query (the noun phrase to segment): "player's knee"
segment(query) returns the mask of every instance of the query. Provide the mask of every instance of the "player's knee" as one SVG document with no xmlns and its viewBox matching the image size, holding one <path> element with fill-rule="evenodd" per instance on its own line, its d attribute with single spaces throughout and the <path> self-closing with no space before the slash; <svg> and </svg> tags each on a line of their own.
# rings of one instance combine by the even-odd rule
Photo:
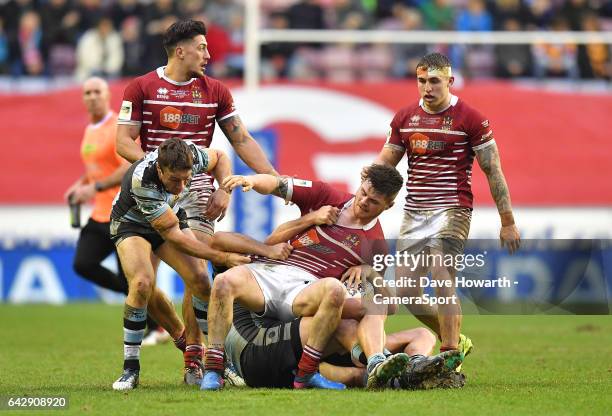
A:
<svg viewBox="0 0 612 416">
<path fill-rule="evenodd" d="M 212 296 L 219 298 L 233 297 L 234 293 L 234 285 L 231 276 L 227 273 L 222 273 L 215 278 L 213 285 L 212 292 Z"/>
<path fill-rule="evenodd" d="M 415 329 L 417 337 L 424 343 L 431 345 L 431 348 L 436 345 L 437 339 L 433 332 L 424 327 L 420 327 Z"/>
<path fill-rule="evenodd" d="M 331 306 L 339 308 L 343 305 L 345 300 L 346 292 L 342 284 L 338 280 L 334 279 L 328 279 L 325 283 L 324 295 L 325 299 Z"/>
<path fill-rule="evenodd" d="M 144 299 L 148 299 L 153 291 L 154 286 L 153 284 L 153 280 L 150 276 L 144 275 L 135 275 L 131 280 L 129 287 L 131 292 L 135 292 L 136 294 Z"/>
<path fill-rule="evenodd" d="M 191 280 L 191 286 L 192 290 L 198 297 L 202 297 L 207 298 L 211 295 L 211 287 L 207 272 L 202 273 L 195 276 Z"/>
</svg>

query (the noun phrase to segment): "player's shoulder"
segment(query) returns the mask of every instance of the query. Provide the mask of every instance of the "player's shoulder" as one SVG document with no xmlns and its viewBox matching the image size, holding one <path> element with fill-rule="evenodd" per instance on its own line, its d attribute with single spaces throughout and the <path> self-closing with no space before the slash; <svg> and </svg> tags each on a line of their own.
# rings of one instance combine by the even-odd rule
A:
<svg viewBox="0 0 612 416">
<path fill-rule="evenodd" d="M 406 120 L 410 119 L 420 112 L 420 107 L 418 102 L 415 102 L 400 108 L 395 114 L 394 119 L 397 122 L 402 123 Z"/>
<path fill-rule="evenodd" d="M 464 100 L 456 96 L 453 96 L 451 103 L 452 105 L 455 100 L 454 106 L 456 114 L 469 119 L 485 119 L 484 115 L 477 109 L 468 103 Z"/>
<path fill-rule="evenodd" d="M 144 92 L 154 89 L 160 88 L 163 84 L 163 78 L 158 74 L 161 69 L 163 72 L 163 66 L 154 70 L 134 78 L 129 84 L 128 87 L 136 87 L 140 88 Z"/>
</svg>

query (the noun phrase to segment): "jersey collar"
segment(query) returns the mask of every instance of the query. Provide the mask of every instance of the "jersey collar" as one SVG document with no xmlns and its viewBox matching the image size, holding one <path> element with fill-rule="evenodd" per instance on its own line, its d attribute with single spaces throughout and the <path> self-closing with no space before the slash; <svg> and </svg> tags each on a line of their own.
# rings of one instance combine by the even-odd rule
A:
<svg viewBox="0 0 612 416">
<path fill-rule="evenodd" d="M 189 81 L 183 82 L 178 82 L 173 80 L 169 78 L 165 75 L 165 70 L 166 66 L 162 66 L 162 67 L 157 68 L 156 72 L 159 78 L 164 80 L 174 85 L 181 86 L 189 85 L 191 83 L 196 79 L 192 77 Z"/>
<path fill-rule="evenodd" d="M 445 111 L 452 106 L 456 105 L 459 99 L 460 98 L 456 96 L 451 94 L 451 99 L 449 105 L 445 108 L 435 113 L 428 110 L 424 107 L 424 103 L 422 97 L 419 101 L 419 105 L 423 110 L 424 111 L 429 114 L 437 114 L 441 113 Z"/>
</svg>

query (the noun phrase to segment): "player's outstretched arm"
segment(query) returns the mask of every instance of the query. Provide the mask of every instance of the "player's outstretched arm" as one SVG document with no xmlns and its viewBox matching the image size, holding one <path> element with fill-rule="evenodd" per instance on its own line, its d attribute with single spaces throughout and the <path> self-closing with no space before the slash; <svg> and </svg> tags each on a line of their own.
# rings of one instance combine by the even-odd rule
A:
<svg viewBox="0 0 612 416">
<path fill-rule="evenodd" d="M 486 175 L 489 185 L 491 194 L 496 204 L 502 225 L 500 233 L 500 239 L 502 246 L 506 246 L 510 253 L 514 253 L 520 247 L 520 235 L 515 223 L 513 215 L 509 190 L 502 169 L 497 145 L 494 143 L 486 147 L 476 151 L 476 157 L 480 167 Z"/>
<path fill-rule="evenodd" d="M 216 264 L 232 267 L 250 262 L 249 258 L 235 253 L 225 252 L 215 249 L 206 244 L 199 241 L 195 238 L 193 238 L 180 230 L 178 218 L 169 207 L 162 215 L 151 221 L 151 225 L 162 237 L 167 242 L 174 245 L 177 249 L 192 256 L 204 259 L 209 260 Z"/>
<path fill-rule="evenodd" d="M 235 115 L 224 120 L 219 123 L 221 129 L 236 152 L 243 161 L 252 169 L 256 172 L 264 174 L 279 175 L 271 165 L 259 144 L 250 134 L 242 122 L 239 116 Z"/>
<path fill-rule="evenodd" d="M 129 162 L 132 163 L 140 159 L 145 156 L 145 154 L 136 141 L 140 133 L 140 125 L 126 125 L 120 124 L 117 126 L 116 147 L 117 153 Z"/>
<path fill-rule="evenodd" d="M 271 194 L 282 198 L 286 200 L 288 194 L 289 184 L 289 179 L 286 177 L 282 177 L 265 174 L 258 174 L 249 176 L 233 175 L 229 177 L 223 182 L 222 186 L 231 190 L 237 187 L 242 187 L 243 192 L 246 192 L 252 189 L 261 194 L 265 195 L 269 195 Z"/>
<path fill-rule="evenodd" d="M 278 260 L 284 260 L 288 258 L 293 248 L 291 245 L 285 242 L 280 242 L 273 245 L 269 245 L 265 244 L 241 234 L 229 232 L 218 232 L 214 234 L 212 241 L 212 247 L 219 250 L 240 253 L 254 254 Z"/>
<path fill-rule="evenodd" d="M 266 238 L 265 243 L 270 245 L 288 241 L 313 225 L 329 225 L 334 224 L 337 222 L 340 211 L 338 208 L 327 205 L 298 218 L 284 223 L 280 225 Z"/>
</svg>

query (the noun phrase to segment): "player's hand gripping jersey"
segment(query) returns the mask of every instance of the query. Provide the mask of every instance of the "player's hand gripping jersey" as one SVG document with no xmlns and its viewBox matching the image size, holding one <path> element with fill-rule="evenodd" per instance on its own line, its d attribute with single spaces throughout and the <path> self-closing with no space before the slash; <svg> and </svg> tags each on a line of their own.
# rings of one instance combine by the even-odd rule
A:
<svg viewBox="0 0 612 416">
<path fill-rule="evenodd" d="M 269 263 L 283 264 L 297 267 L 314 275 L 319 278 L 332 277 L 340 279 L 342 275 L 349 267 L 364 264 L 372 265 L 373 254 L 386 254 L 388 250 L 383 231 L 378 218 L 370 223 L 361 228 L 352 228 L 336 225 L 318 225 L 310 227 L 290 240 L 294 248 L 288 259 L 281 261 L 266 259 L 259 260 Z M 287 200 L 291 201 L 299 207 L 303 215 L 329 204 L 342 210 L 348 209 L 354 201 L 354 195 L 336 190 L 324 182 L 295 179 L 289 178 Z"/>
</svg>

